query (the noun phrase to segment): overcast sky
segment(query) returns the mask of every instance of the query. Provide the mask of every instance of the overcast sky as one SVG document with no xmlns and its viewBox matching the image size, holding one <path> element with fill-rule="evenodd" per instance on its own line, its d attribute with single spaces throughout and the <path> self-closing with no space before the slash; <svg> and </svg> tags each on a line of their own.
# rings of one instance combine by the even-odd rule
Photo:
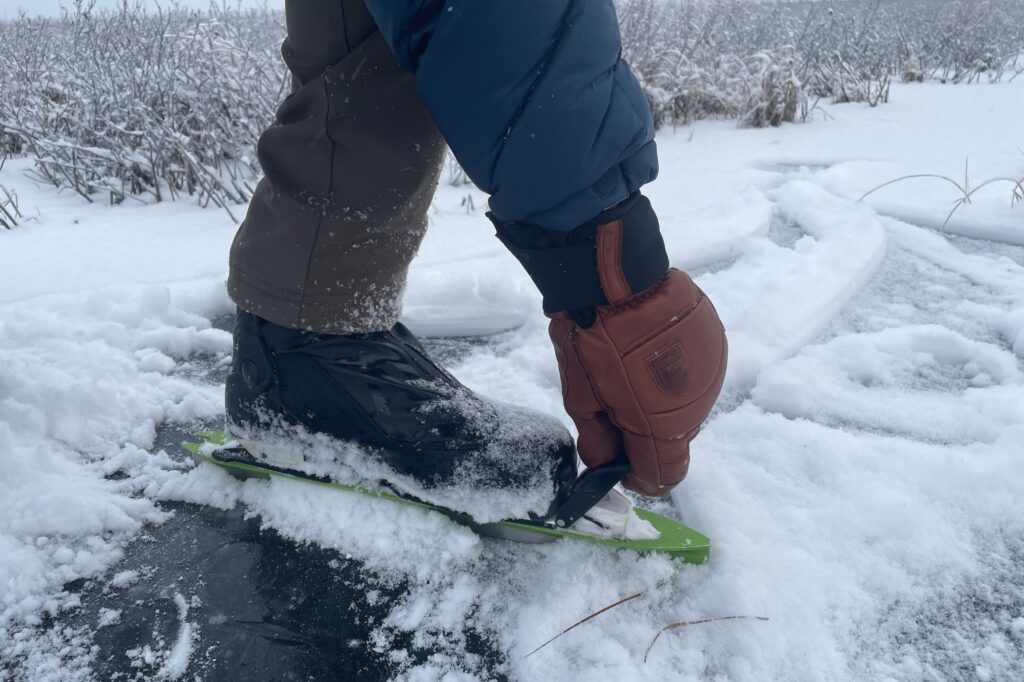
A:
<svg viewBox="0 0 1024 682">
<path fill-rule="evenodd" d="M 20 9 L 24 9 L 29 13 L 35 15 L 59 16 L 63 7 L 73 7 L 73 0 L 0 0 L 0 17 L 10 18 L 17 15 Z M 187 7 L 207 8 L 210 4 L 210 0 L 180 0 L 180 4 Z M 118 0 L 97 0 L 97 7 L 112 7 L 120 4 Z M 245 7 L 263 5 L 265 0 L 241 0 L 241 5 Z M 283 8 L 285 0 L 266 0 L 266 4 L 273 8 Z M 159 4 L 166 7 L 173 3 L 165 0 Z M 239 0 L 229 0 L 229 6 L 234 6 Z M 153 0 L 148 0 L 147 4 L 153 4 Z"/>
</svg>

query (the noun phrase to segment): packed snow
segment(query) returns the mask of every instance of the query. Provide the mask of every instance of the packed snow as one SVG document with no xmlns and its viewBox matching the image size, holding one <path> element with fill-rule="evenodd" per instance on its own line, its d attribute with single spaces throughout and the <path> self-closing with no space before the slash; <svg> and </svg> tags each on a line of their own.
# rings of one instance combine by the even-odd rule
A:
<svg viewBox="0 0 1024 682">
<path fill-rule="evenodd" d="M 128 590 L 141 574 L 118 564 L 128 549 L 169 518 L 168 501 L 243 509 L 294 543 L 314 544 L 362 563 L 370 584 L 405 586 L 364 645 L 389 656 L 398 679 L 718 680 L 1024 679 L 1024 207 L 1011 208 L 1009 185 L 984 188 L 941 229 L 958 193 L 945 181 L 906 180 L 857 200 L 889 179 L 918 172 L 963 177 L 966 158 L 973 186 L 992 176 L 1024 176 L 1020 114 L 1024 107 L 1024 80 L 1003 85 L 894 85 L 892 103 L 876 109 L 856 104 L 823 107 L 829 117 L 776 129 L 741 130 L 726 121 L 661 132 L 662 177 L 650 187 L 674 265 L 689 269 L 716 303 L 731 338 L 730 370 L 723 399 L 694 447 L 689 481 L 657 508 L 712 537 L 712 560 L 701 567 L 571 542 L 528 546 L 482 539 L 437 513 L 285 480 L 240 482 L 207 465 L 194 467 L 178 452 L 154 447 L 159 428 L 217 421 L 223 413 L 220 375 L 231 351 L 231 336 L 213 323 L 234 310 L 224 291 L 227 250 L 235 228 L 225 213 L 182 204 L 107 207 L 34 185 L 22 175 L 27 160 L 9 161 L 0 171 L 0 182 L 17 193 L 27 220 L 0 241 L 0 680 L 88 680 L 97 654 L 92 637 L 123 617 L 108 608 L 87 628 L 61 625 L 82 603 L 69 584 L 85 579 L 112 591 Z M 405 299 L 407 320 L 423 332 L 503 331 L 448 367 L 469 387 L 493 398 L 565 416 L 539 296 L 519 266 L 493 237 L 480 208 L 485 198 L 470 187 L 441 187 Z M 203 621 L 193 619 L 189 584 L 172 593 L 178 634 L 117 655 L 163 679 L 202 679 Z M 538 646 L 588 615 L 635 594 L 642 594 L 573 629 L 532 654 Z M 737 615 L 767 617 L 693 625 L 657 634 L 673 623 Z M 479 655 L 471 641 L 482 638 L 501 655 L 495 661 Z"/>
</svg>

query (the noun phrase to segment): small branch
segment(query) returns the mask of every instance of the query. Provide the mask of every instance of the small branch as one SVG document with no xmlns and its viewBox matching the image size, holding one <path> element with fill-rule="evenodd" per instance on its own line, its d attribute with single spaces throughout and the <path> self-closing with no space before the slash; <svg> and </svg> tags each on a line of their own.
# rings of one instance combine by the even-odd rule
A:
<svg viewBox="0 0 1024 682">
<path fill-rule="evenodd" d="M 624 598 L 597 611 L 578 621 L 572 625 L 566 628 L 524 656 L 526 658 L 532 655 L 546 646 L 577 627 L 614 608 L 645 595 L 647 591 L 643 591 Z"/>
<path fill-rule="evenodd" d="M 647 662 L 650 652 L 662 634 L 670 630 L 688 627 L 693 625 L 706 624 L 715 622 L 737 620 L 754 620 L 766 622 L 770 620 L 768 617 L 760 616 L 747 616 L 737 615 L 697 620 L 670 624 L 659 631 L 645 651 L 643 661 Z"/>
</svg>

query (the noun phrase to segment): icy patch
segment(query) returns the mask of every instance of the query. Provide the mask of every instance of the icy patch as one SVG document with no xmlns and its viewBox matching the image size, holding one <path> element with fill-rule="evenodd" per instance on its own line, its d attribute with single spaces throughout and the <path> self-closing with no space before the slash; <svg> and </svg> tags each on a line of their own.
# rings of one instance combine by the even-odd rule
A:
<svg viewBox="0 0 1024 682">
<path fill-rule="evenodd" d="M 735 265 L 728 270 L 702 275 L 697 282 L 709 295 L 722 315 L 730 342 L 730 360 L 726 387 L 749 387 L 762 369 L 793 354 L 820 332 L 874 275 L 886 251 L 886 235 L 877 216 L 869 209 L 828 193 L 818 187 L 803 181 L 791 181 L 770 195 L 777 203 L 782 216 L 798 225 L 806 234 L 790 248 L 783 248 L 764 238 L 749 242 Z"/>
<path fill-rule="evenodd" d="M 0 314 L 0 468 L 5 473 L 0 481 L 0 657 L 18 664 L 33 679 L 75 679 L 84 663 L 70 647 L 54 645 L 52 639 L 75 640 L 78 634 L 38 631 L 44 619 L 77 607 L 77 597 L 64 589 L 69 582 L 98 577 L 122 557 L 122 547 L 149 523 L 160 523 L 167 517 L 151 500 L 139 496 L 147 486 L 183 465 L 164 454 L 151 455 L 144 449 L 152 446 L 157 425 L 164 422 L 188 422 L 222 413 L 222 388 L 198 385 L 178 376 L 168 362 L 201 354 L 217 356 L 230 350 L 230 337 L 210 328 L 209 320 L 180 308 L 168 288 L 146 287 L 111 297 L 110 292 L 52 296 L 43 307 L 37 301 L 5 303 Z M 219 295 L 197 284 L 185 297 L 196 304 Z"/>
<path fill-rule="evenodd" d="M 896 220 L 886 219 L 884 225 L 893 243 L 910 252 L 919 255 L 945 270 L 960 274 L 979 284 L 990 288 L 1001 300 L 1014 299 L 1019 303 L 1024 296 L 1020 285 L 1024 278 L 1024 266 L 1007 257 L 993 254 L 991 245 L 988 253 L 966 253 L 941 235 L 919 227 Z"/>
<path fill-rule="evenodd" d="M 754 402 L 765 409 L 778 412 L 790 418 L 804 417 L 832 425 L 887 431 L 926 440 L 953 443 L 992 443 L 1009 427 L 1024 424 L 1024 377 L 1013 354 L 989 344 L 973 341 L 940 326 L 908 326 L 873 333 L 842 336 L 820 346 L 809 347 L 794 358 L 770 367 L 762 373 L 752 394 Z"/>
<path fill-rule="evenodd" d="M 993 257 L 983 254 L 963 252 L 941 236 L 919 227 L 893 220 L 887 223 L 886 227 L 896 244 L 932 264 L 939 269 L 957 274 L 981 290 L 981 296 L 965 297 L 962 292 L 954 291 L 949 296 L 955 303 L 954 310 L 940 311 L 954 324 L 958 323 L 956 318 L 974 320 L 978 326 L 993 329 L 1004 339 L 1011 350 L 1019 357 L 1024 357 L 1024 265 L 1006 256 Z"/>
</svg>

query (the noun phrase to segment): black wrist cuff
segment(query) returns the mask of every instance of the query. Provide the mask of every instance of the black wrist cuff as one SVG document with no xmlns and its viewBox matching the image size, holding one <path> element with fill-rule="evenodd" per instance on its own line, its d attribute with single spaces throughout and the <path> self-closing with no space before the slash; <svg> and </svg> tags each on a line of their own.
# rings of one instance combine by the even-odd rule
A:
<svg viewBox="0 0 1024 682">
<path fill-rule="evenodd" d="M 621 203 L 607 210 L 578 228 L 569 232 L 555 232 L 533 225 L 521 223 L 499 223 L 490 212 L 487 216 L 494 222 L 498 237 L 522 264 L 542 294 L 545 313 L 584 310 L 609 303 L 609 298 L 602 288 L 597 249 L 599 228 L 621 221 L 621 271 L 632 294 L 644 291 L 661 279 L 668 269 L 669 263 L 657 217 L 647 198 L 637 192 Z"/>
</svg>

